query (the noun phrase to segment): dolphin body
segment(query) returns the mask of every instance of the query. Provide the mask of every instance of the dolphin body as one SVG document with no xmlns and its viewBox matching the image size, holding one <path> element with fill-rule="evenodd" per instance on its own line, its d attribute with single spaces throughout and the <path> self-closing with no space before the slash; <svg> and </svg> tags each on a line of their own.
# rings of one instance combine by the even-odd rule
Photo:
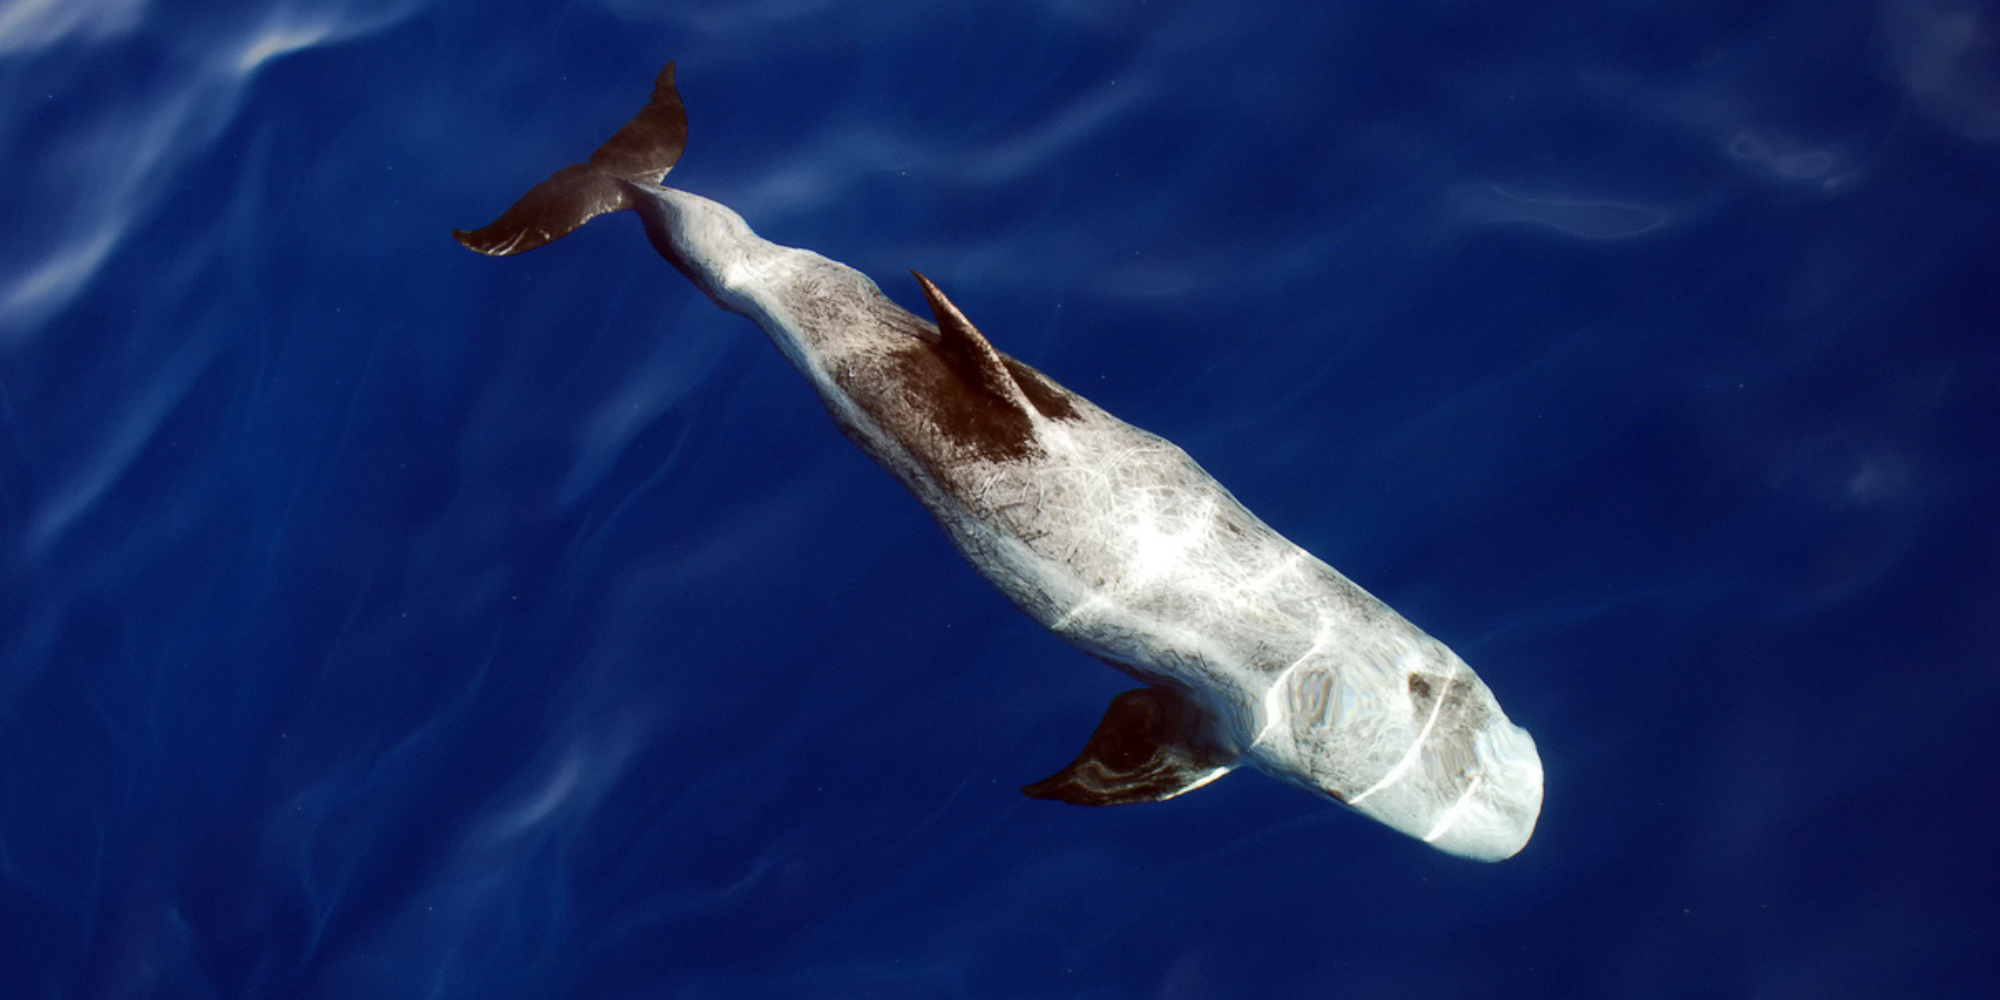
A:
<svg viewBox="0 0 2000 1000">
<path fill-rule="evenodd" d="M 1168 799 L 1247 765 L 1337 801 L 1450 853 L 1491 862 L 1515 855 L 1529 840 L 1541 809 L 1543 771 L 1533 739 L 1506 717 L 1488 688 L 1456 654 L 1358 586 L 1260 521 L 1176 445 L 1121 421 L 993 346 L 929 278 L 916 274 L 936 323 L 899 308 L 865 275 L 836 261 L 760 239 L 730 208 L 660 183 L 685 149 L 686 119 L 669 62 L 644 109 L 590 157 L 537 185 L 490 226 L 453 233 L 465 247 L 496 257 L 551 243 L 599 214 L 633 209 L 657 250 L 722 308 L 754 320 L 814 387 L 839 428 L 921 501 L 972 565 L 1028 615 L 1064 639 L 1146 684 L 1115 697 L 1080 756 L 1056 775 L 1022 789 L 1030 796 L 1096 806 Z"/>
</svg>

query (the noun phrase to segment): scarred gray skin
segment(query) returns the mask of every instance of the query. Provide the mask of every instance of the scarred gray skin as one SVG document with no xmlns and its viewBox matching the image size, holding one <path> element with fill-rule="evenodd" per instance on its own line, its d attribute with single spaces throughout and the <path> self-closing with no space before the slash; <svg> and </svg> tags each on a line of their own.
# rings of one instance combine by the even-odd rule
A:
<svg viewBox="0 0 2000 1000">
<path fill-rule="evenodd" d="M 1485 861 L 1511 857 L 1528 841 L 1540 811 L 1543 772 L 1532 738 L 1508 720 L 1486 686 L 1454 653 L 1345 577 L 1266 526 L 1174 444 L 1114 417 L 1013 359 L 1004 359 L 1017 380 L 1048 395 L 1039 408 L 1024 395 L 1017 400 L 1030 421 L 1026 445 L 1000 454 L 941 421 L 923 362 L 939 338 L 936 326 L 891 302 L 866 275 L 809 251 L 779 246 L 757 237 L 736 213 L 714 202 L 673 188 L 637 184 L 634 205 L 658 249 L 722 307 L 754 320 L 812 384 L 840 428 L 921 500 L 976 569 L 1041 625 L 1145 682 L 1187 694 L 1212 712 L 1223 752 L 1279 778 L 1323 794 L 1448 852 Z M 1226 762 L 1192 788 L 1226 772 Z"/>
</svg>

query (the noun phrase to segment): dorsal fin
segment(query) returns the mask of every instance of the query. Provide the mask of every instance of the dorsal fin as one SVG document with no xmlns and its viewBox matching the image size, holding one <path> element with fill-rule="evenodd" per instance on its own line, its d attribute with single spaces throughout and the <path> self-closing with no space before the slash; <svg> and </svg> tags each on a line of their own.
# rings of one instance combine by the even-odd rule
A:
<svg viewBox="0 0 2000 1000">
<path fill-rule="evenodd" d="M 1081 754 L 1058 774 L 1021 789 L 1028 796 L 1096 806 L 1161 801 L 1209 783 L 1233 767 L 1237 757 L 1218 746 L 1213 717 L 1189 697 L 1176 691 L 1149 687 L 1123 693 L 1115 697 Z"/>
<path fill-rule="evenodd" d="M 586 162 L 569 166 L 532 188 L 494 222 L 476 231 L 453 230 L 455 239 L 468 248 L 490 256 L 507 256 L 531 250 L 563 237 L 596 216 L 632 207 L 631 183 L 658 184 L 683 153 L 687 135 L 685 109 L 675 87 L 675 65 L 670 61 L 658 76 L 649 102 Z"/>
<path fill-rule="evenodd" d="M 1003 357 L 964 315 L 927 276 L 912 269 L 911 274 L 919 281 L 934 314 L 940 337 L 937 349 L 946 362 L 961 379 L 976 387 L 993 400 L 1025 413 L 1030 406 L 1008 370 Z"/>
</svg>

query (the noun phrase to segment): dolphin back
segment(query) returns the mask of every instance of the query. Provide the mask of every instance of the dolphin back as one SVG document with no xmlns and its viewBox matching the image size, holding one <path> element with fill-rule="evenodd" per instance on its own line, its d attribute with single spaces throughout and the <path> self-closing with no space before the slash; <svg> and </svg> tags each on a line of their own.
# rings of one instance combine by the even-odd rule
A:
<svg viewBox="0 0 2000 1000">
<path fill-rule="evenodd" d="M 528 191 L 493 223 L 474 231 L 453 230 L 454 237 L 469 249 L 490 256 L 508 256 L 532 250 L 563 237 L 596 216 L 635 207 L 633 184 L 658 185 L 684 152 L 687 135 L 685 108 L 675 85 L 675 64 L 670 61 L 658 75 L 650 101 L 622 128 L 594 152 L 587 162 L 567 166 Z"/>
</svg>

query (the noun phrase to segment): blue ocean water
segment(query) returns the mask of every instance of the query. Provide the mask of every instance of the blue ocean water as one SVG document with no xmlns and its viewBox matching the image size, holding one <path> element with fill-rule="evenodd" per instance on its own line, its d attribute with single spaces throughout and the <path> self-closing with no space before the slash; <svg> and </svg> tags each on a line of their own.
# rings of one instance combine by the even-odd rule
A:
<svg viewBox="0 0 2000 1000">
<path fill-rule="evenodd" d="M 0 617 L 0 998 L 1860 997 L 1977 995 L 2000 973 L 1996 863 L 2000 460 L 2000 8 L 1972 0 L 1550 5 L 1193 0 L 264 1 L 260 4 L 0 1 Z M 1549 783 L 1535 841 L 1497 866 L 1459 860 L 1252 772 L 1164 804 L 1089 811 L 1017 793 L 1069 761 L 1125 678 L 1046 635 L 975 577 L 913 501 L 837 434 L 803 383 L 749 323 L 714 309 L 617 217 L 519 259 L 477 258 L 451 241 L 621 125 L 674 58 L 693 133 L 672 183 L 735 207 L 767 236 L 851 263 L 918 308 L 910 267 L 932 274 L 999 346 L 1188 450 L 1259 514 L 1457 649 L 1539 741 Z"/>
</svg>

